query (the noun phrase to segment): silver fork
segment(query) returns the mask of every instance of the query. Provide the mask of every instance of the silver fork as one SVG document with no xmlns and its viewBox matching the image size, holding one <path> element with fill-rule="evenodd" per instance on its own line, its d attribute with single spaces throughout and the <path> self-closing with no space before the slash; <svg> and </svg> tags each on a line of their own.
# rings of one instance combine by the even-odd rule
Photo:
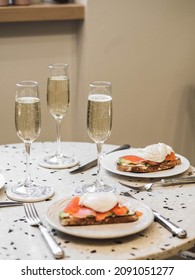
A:
<svg viewBox="0 0 195 280">
<path fill-rule="evenodd" d="M 126 182 L 125 183 L 119 180 L 118 182 L 122 185 L 126 187 L 134 189 L 140 191 L 147 191 L 151 190 L 151 189 L 154 184 L 155 183 L 149 183 L 142 185 L 134 186 L 130 184 L 129 183 L 128 181 Z"/>
<path fill-rule="evenodd" d="M 24 208 L 27 222 L 32 226 L 38 226 L 42 234 L 50 248 L 55 258 L 58 259 L 63 258 L 64 254 L 63 250 L 61 248 L 56 242 L 50 234 L 47 229 L 42 223 L 40 219 L 36 209 L 33 203 L 24 203 Z"/>
</svg>

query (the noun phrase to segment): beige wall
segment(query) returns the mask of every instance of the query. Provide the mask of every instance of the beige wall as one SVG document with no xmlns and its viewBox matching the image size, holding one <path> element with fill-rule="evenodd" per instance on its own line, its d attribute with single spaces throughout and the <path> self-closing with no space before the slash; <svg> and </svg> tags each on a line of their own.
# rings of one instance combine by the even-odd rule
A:
<svg viewBox="0 0 195 280">
<path fill-rule="evenodd" d="M 21 142 L 15 133 L 14 114 L 15 85 L 17 81 L 28 79 L 37 80 L 39 83 L 39 87 L 42 105 L 42 130 L 41 135 L 38 140 L 41 141 L 47 140 L 53 142 L 56 138 L 55 123 L 53 117 L 48 113 L 46 102 L 46 84 L 49 64 L 55 62 L 65 62 L 69 64 L 69 70 L 71 78 L 71 107 L 70 111 L 62 125 L 62 140 L 72 139 L 72 134 L 75 112 L 75 103 L 77 92 L 77 38 L 80 22 L 42 22 L 40 23 L 14 23 L 0 24 L 0 92 L 1 96 L 0 111 L 0 125 L 1 129 L 0 144 L 16 142 Z"/>
<path fill-rule="evenodd" d="M 0 24 L 0 89 L 1 97 L 0 124 L 1 130 L 0 143 L 20 142 L 15 133 L 14 122 L 14 105 L 15 83 L 22 79 L 34 79 L 39 82 L 42 101 L 42 131 L 39 141 L 55 141 L 55 124 L 46 107 L 46 87 L 47 67 L 49 63 L 63 61 L 69 63 L 70 68 L 72 101 L 70 111 L 62 126 L 62 140 L 90 141 L 86 131 L 86 105 L 88 85 L 91 80 L 110 80 L 113 84 L 114 115 L 112 137 L 106 142 L 116 144 L 129 143 L 135 147 L 143 146 L 153 143 L 164 142 L 172 146 L 177 152 L 187 156 L 195 165 L 195 6 L 195 0 L 190 0 L 79 0 L 87 4 L 86 9 L 86 17 L 84 23 L 76 22 L 19 23 L 15 24 Z"/>
</svg>

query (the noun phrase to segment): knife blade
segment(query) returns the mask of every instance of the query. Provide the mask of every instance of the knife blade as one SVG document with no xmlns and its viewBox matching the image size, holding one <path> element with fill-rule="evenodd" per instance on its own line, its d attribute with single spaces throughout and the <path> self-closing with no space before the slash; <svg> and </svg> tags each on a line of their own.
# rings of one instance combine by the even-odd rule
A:
<svg viewBox="0 0 195 280">
<path fill-rule="evenodd" d="M 23 204 L 23 202 L 18 202 L 20 201 L 16 202 L 10 202 L 6 201 L 4 202 L 0 202 L 0 208 L 3 207 L 19 206 L 22 206 Z"/>
<path fill-rule="evenodd" d="M 89 169 L 96 166 L 97 165 L 97 161 L 99 160 L 96 159 L 94 160 L 93 160 L 85 164 L 74 169 L 69 172 L 71 174 L 75 174 Z M 125 144 L 107 153 L 106 154 L 106 155 L 117 151 L 128 149 L 130 148 L 130 145 L 129 144 Z"/>
</svg>

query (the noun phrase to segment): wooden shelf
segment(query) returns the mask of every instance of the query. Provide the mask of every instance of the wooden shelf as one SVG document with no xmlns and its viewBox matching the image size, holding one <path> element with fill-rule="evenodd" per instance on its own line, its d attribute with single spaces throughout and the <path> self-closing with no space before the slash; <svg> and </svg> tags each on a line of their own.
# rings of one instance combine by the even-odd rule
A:
<svg viewBox="0 0 195 280">
<path fill-rule="evenodd" d="M 71 20 L 80 20 L 84 19 L 84 5 L 79 4 L 75 3 L 69 4 L 70 3 L 64 4 L 42 3 L 38 4 L 33 4 L 26 6 L 10 6 L 0 7 L 0 23 L 3 22 L 22 22 L 45 21 L 50 21 Z"/>
</svg>

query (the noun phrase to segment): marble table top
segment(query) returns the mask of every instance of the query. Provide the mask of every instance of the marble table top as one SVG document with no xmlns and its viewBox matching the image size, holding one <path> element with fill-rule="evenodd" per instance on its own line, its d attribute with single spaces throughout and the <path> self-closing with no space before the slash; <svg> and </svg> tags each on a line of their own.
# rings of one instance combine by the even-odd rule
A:
<svg viewBox="0 0 195 280">
<path fill-rule="evenodd" d="M 54 188 L 55 192 L 54 196 L 46 201 L 36 202 L 36 207 L 43 222 L 53 235 L 56 240 L 62 247 L 65 253 L 65 259 L 82 260 L 107 259 L 165 259 L 175 255 L 181 251 L 189 249 L 195 245 L 195 184 L 161 187 L 163 186 L 154 187 L 151 192 L 131 190 L 117 184 L 117 177 L 109 172 L 103 170 L 103 175 L 105 180 L 111 180 L 116 183 L 119 191 L 128 190 L 144 203 L 158 211 L 163 215 L 181 227 L 187 230 L 188 235 L 185 239 L 180 239 L 174 236 L 157 222 L 153 222 L 149 227 L 138 233 L 124 237 L 109 239 L 94 239 L 72 236 L 52 228 L 45 218 L 48 207 L 60 199 L 65 198 L 72 195 L 76 187 L 86 182 L 94 181 L 96 176 L 97 168 L 95 167 L 89 170 L 74 175 L 70 174 L 68 169 L 57 170 L 47 169 L 39 166 L 38 164 L 42 158 L 52 151 L 55 151 L 55 143 L 48 142 L 42 143 L 36 142 L 32 144 L 31 155 L 31 163 L 30 168 L 32 179 L 41 183 L 50 185 Z M 38 228 L 29 226 L 25 219 L 25 215 L 23 206 L 18 206 L 14 207 L 0 208 L 0 259 L 5 260 L 14 260 L 18 259 L 25 260 L 50 260 L 54 259 L 51 253 L 42 237 Z M 20 144 L 0 145 L 0 169 L 6 180 L 5 184 L 0 190 L 0 201 L 9 201 L 6 195 L 6 189 L 11 187 L 25 177 L 25 159 L 24 146 L 21 142 Z M 62 143 L 64 153 L 71 154 L 79 158 L 81 165 L 96 157 L 96 149 L 95 145 L 91 143 L 69 142 Z M 137 184 L 151 180 L 132 178 L 132 183 Z M 110 151 L 118 146 L 112 145 L 104 145 L 104 152 Z M 190 167 L 182 176 L 187 175 L 191 175 L 195 173 L 194 168 Z"/>
</svg>

